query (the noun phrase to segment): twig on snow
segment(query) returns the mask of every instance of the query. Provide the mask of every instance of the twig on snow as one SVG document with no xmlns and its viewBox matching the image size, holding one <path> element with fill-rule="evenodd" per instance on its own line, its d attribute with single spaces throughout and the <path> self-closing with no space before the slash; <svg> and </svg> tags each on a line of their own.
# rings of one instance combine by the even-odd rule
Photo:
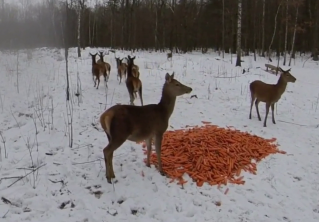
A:
<svg viewBox="0 0 319 222">
<path fill-rule="evenodd" d="M 38 170 L 44 166 L 46 165 L 46 163 L 38 167 L 26 174 L 27 175 L 22 176 L 14 182 L 8 186 L 6 187 L 8 188 L 12 186 L 13 185 L 27 176 L 34 172 Z"/>
</svg>

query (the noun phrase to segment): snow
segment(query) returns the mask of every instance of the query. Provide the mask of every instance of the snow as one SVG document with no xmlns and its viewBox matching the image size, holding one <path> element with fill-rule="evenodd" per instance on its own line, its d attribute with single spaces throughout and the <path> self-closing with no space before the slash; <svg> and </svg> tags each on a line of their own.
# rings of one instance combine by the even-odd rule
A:
<svg viewBox="0 0 319 222">
<path fill-rule="evenodd" d="M 107 91 L 103 79 L 98 90 L 93 87 L 89 52 L 95 53 L 97 49 L 87 49 L 82 52 L 82 59 L 77 59 L 75 47 L 70 50 L 69 69 L 73 111 L 74 143 L 73 148 L 69 148 L 65 91 L 66 85 L 64 55 L 63 50 L 42 48 L 33 51 L 28 60 L 26 52 L 20 51 L 18 58 L 16 53 L 0 52 L 0 130 L 5 140 L 8 158 L 4 157 L 4 145 L 0 136 L 1 155 L 0 170 L 0 178 L 26 175 L 32 165 L 41 168 L 8 188 L 16 179 L 2 179 L 0 183 L 0 196 L 9 200 L 13 205 L 0 202 L 0 218 L 5 217 L 4 221 L 60 222 L 135 221 L 143 222 L 164 221 L 176 222 L 199 221 L 241 221 L 258 222 L 289 221 L 294 222 L 303 220 L 310 222 L 319 221 L 319 175 L 318 127 L 319 123 L 317 110 L 319 95 L 318 87 L 319 81 L 318 64 L 309 60 L 305 63 L 306 57 L 298 57 L 293 63 L 291 72 L 298 80 L 294 83 L 290 83 L 278 104 L 276 115 L 277 125 L 272 124 L 270 117 L 266 129 L 258 119 L 254 107 L 252 120 L 248 119 L 250 101 L 248 87 L 250 82 L 257 79 L 270 83 L 276 83 L 278 77 L 264 71 L 265 58 L 258 58 L 255 63 L 252 56 L 243 58 L 242 66 L 247 72 L 242 75 L 242 68 L 234 67 L 235 57 L 232 65 L 228 53 L 224 60 L 214 53 L 203 54 L 197 52 L 173 56 L 172 62 L 166 60 L 166 54 L 151 52 L 136 52 L 136 63 L 140 69 L 145 104 L 158 103 L 165 73 L 175 71 L 175 78 L 194 89 L 191 94 L 199 97 L 190 99 L 190 95 L 185 95 L 178 98 L 174 112 L 170 120 L 170 129 L 182 128 L 186 125 L 199 125 L 202 120 L 209 121 L 220 126 L 233 126 L 238 129 L 267 138 L 277 137 L 280 149 L 286 151 L 287 155 L 272 155 L 259 163 L 257 175 L 245 174 L 246 185 L 227 185 L 219 189 L 205 184 L 200 188 L 190 180 L 183 188 L 163 177 L 157 172 L 154 166 L 147 168 L 143 161 L 145 156 L 140 145 L 128 141 L 114 153 L 114 171 L 118 180 L 114 186 L 106 182 L 102 150 L 107 144 L 107 139 L 98 122 L 99 115 L 108 107 L 117 103 L 128 104 L 129 100 L 125 84 L 119 84 L 116 78 L 116 65 L 113 53 L 104 58 L 111 63 L 112 69 Z M 75 96 L 77 81 L 77 71 L 80 77 L 83 103 L 79 104 Z M 263 120 L 265 112 L 264 104 L 260 103 L 260 111 Z M 117 51 L 116 56 L 127 56 L 129 52 Z M 19 69 L 18 88 L 17 85 L 17 60 Z M 228 186 L 228 195 L 223 194 Z M 221 206 L 216 206 L 217 201 L 221 201 Z M 134 103 L 140 105 L 139 98 Z M 96 124 L 97 130 L 91 124 Z"/>
</svg>

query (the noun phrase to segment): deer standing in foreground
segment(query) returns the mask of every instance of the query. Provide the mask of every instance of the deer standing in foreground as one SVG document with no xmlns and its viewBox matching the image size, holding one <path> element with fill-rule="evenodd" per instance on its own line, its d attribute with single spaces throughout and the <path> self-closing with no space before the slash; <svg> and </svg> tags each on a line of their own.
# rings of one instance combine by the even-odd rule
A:
<svg viewBox="0 0 319 222">
<path fill-rule="evenodd" d="M 105 66 L 101 64 L 97 64 L 96 61 L 97 52 L 96 54 L 94 54 L 88 53 L 91 55 L 92 61 L 92 75 L 94 83 L 94 88 L 97 85 L 96 89 L 98 89 L 100 82 L 100 76 L 105 76 L 106 74 L 106 70 Z M 97 84 L 95 83 L 98 82 Z M 94 78 L 95 76 L 95 80 Z"/>
<path fill-rule="evenodd" d="M 124 60 L 116 57 L 115 57 L 117 65 L 118 72 L 117 79 L 119 79 L 119 85 L 121 82 L 123 77 L 125 77 L 127 73 L 127 67 L 125 63 L 122 63 L 122 60 Z"/>
<path fill-rule="evenodd" d="M 143 106 L 142 88 L 142 84 L 141 80 L 133 75 L 134 59 L 136 58 L 128 56 L 128 66 L 127 73 L 126 86 L 128 90 L 130 98 L 130 105 L 134 105 L 134 101 L 137 97 L 137 93 L 138 93 L 140 98 L 141 104 Z"/>
<path fill-rule="evenodd" d="M 100 59 L 97 61 L 97 64 L 101 64 L 105 66 L 107 72 L 106 73 L 104 76 L 104 80 L 107 81 L 107 79 L 109 79 L 111 68 L 110 64 L 106 62 L 104 62 L 104 53 L 100 51 L 99 54 Z"/>
<path fill-rule="evenodd" d="M 151 104 L 143 106 L 121 105 L 115 105 L 104 112 L 100 117 L 100 123 L 108 138 L 109 144 L 103 149 L 106 171 L 106 178 L 109 184 L 112 178 L 115 178 L 113 167 L 113 153 L 118 148 L 127 140 L 137 142 L 145 140 L 147 147 L 147 157 L 146 166 L 150 167 L 151 144 L 152 138 L 155 138 L 155 146 L 158 162 L 158 170 L 161 175 L 165 175 L 162 168 L 161 155 L 161 148 L 163 136 L 168 127 L 169 121 L 174 109 L 177 95 L 178 96 L 190 93 L 193 89 L 185 85 L 174 79 L 174 72 L 171 76 L 167 73 L 165 77 L 165 82 L 163 86 L 161 101 L 157 104 Z M 129 64 L 129 69 L 132 69 L 132 64 Z"/>
<path fill-rule="evenodd" d="M 268 84 L 263 82 L 259 80 L 256 80 L 251 83 L 250 82 L 251 103 L 250 110 L 249 119 L 251 119 L 252 108 L 254 103 L 255 103 L 255 105 L 259 121 L 261 121 L 261 118 L 259 112 L 258 106 L 259 102 L 263 102 L 266 103 L 266 112 L 263 126 L 266 127 L 267 117 L 269 112 L 269 108 L 271 107 L 272 113 L 272 121 L 275 125 L 276 124 L 274 116 L 274 109 L 275 103 L 277 103 L 286 89 L 288 81 L 294 83 L 297 79 L 289 73 L 291 69 L 289 69 L 285 71 L 280 68 L 278 69 L 282 72 L 279 79 L 278 80 L 277 84 Z"/>
</svg>

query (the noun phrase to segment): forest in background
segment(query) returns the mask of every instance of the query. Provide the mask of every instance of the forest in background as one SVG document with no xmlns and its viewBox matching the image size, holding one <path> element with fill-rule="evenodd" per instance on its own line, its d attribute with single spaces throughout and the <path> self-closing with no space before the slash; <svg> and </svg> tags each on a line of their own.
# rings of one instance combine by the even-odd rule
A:
<svg viewBox="0 0 319 222">
<path fill-rule="evenodd" d="M 311 52 L 314 60 L 318 60 L 319 0 L 107 0 L 92 7 L 88 7 L 87 0 L 46 0 L 39 4 L 31 5 L 29 1 L 21 0 L 21 7 L 16 7 L 0 0 L 0 49 L 17 49 L 41 47 L 64 47 L 66 43 L 71 47 L 108 47 L 116 49 L 137 50 L 158 50 L 162 51 L 170 49 L 173 53 L 177 52 L 182 53 L 194 50 L 201 50 L 204 54 L 209 49 L 235 53 L 239 51 L 243 55 L 255 53 L 266 57 L 267 53 L 288 54 Z"/>
</svg>

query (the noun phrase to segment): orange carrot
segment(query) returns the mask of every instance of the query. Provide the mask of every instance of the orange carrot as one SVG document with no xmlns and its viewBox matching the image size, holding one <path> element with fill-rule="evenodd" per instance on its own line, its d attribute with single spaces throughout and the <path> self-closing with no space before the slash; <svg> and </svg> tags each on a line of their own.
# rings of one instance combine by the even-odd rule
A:
<svg viewBox="0 0 319 222">
<path fill-rule="evenodd" d="M 162 150 L 161 157 L 163 166 L 163 170 L 170 178 L 170 183 L 176 181 L 180 186 L 188 182 L 183 179 L 183 174 L 187 174 L 196 182 L 197 186 L 201 186 L 206 182 L 211 185 L 220 185 L 229 183 L 241 185 L 245 183 L 242 176 L 239 175 L 244 171 L 256 174 L 257 170 L 257 163 L 269 155 L 277 153 L 285 154 L 287 152 L 278 150 L 275 138 L 267 139 L 236 130 L 231 126 L 225 128 L 221 128 L 215 125 L 210 125 L 209 121 L 201 121 L 205 126 L 195 126 L 191 128 L 172 131 L 167 131 L 164 135 L 162 143 Z M 156 153 L 152 151 L 150 161 L 152 165 L 157 165 L 157 160 Z M 147 154 L 145 141 L 140 143 L 143 147 L 143 154 Z M 229 191 L 227 187 L 225 194 Z"/>
</svg>

